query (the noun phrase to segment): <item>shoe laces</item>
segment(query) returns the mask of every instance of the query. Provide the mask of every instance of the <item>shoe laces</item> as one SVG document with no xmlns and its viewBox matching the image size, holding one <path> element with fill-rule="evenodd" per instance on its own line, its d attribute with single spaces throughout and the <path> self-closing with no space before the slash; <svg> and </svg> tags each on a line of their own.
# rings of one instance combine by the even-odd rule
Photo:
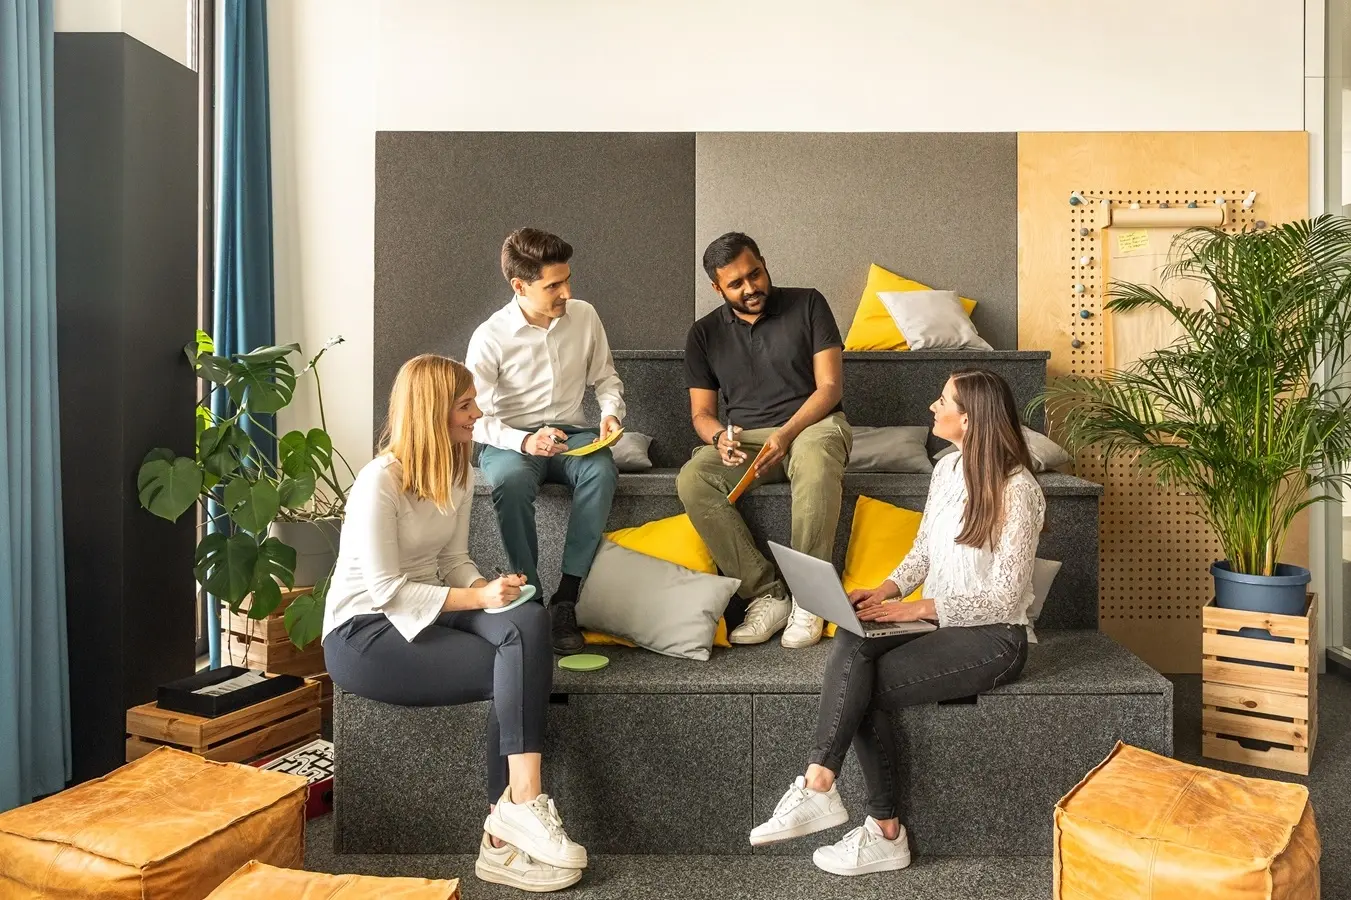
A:
<svg viewBox="0 0 1351 900">
<path fill-rule="evenodd" d="M 542 793 L 527 804 L 552 839 L 560 841 L 567 841 L 567 836 L 553 800 L 546 794 Z"/>
<path fill-rule="evenodd" d="M 766 627 L 774 611 L 774 606 L 781 601 L 771 596 L 765 596 L 756 599 L 749 604 L 745 618 L 745 624 L 749 625 L 756 630 L 761 630 Z"/>
<path fill-rule="evenodd" d="M 800 775 L 777 804 L 774 813 L 775 818 L 786 814 L 808 799 L 809 794 L 805 786 L 805 781 Z"/>
<path fill-rule="evenodd" d="M 858 826 L 846 833 L 840 843 L 843 850 L 853 854 L 856 859 L 861 850 L 876 842 L 881 838 L 864 826 Z"/>
</svg>

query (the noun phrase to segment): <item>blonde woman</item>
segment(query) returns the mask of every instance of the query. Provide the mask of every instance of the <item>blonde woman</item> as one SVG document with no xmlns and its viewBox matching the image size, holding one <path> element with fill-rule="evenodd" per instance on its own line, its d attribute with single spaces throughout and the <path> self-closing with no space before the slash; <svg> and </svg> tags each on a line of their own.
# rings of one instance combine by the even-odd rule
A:
<svg viewBox="0 0 1351 900">
<path fill-rule="evenodd" d="M 382 702 L 410 706 L 449 705 L 492 700 L 488 739 L 488 815 L 475 871 L 481 879 L 533 891 L 557 890 L 577 883 L 587 862 L 585 849 L 568 838 L 553 801 L 541 790 L 541 756 L 553 661 L 548 613 L 535 599 L 504 610 L 520 597 L 526 578 L 514 574 L 487 581 L 467 554 L 472 494 L 470 459 L 473 425 L 480 417 L 473 377 L 463 364 L 429 353 L 409 360 L 399 370 L 390 398 L 388 424 L 379 454 L 359 473 L 349 495 L 338 558 L 327 599 L 323 637 L 326 664 L 334 682 L 345 691 Z"/>
</svg>

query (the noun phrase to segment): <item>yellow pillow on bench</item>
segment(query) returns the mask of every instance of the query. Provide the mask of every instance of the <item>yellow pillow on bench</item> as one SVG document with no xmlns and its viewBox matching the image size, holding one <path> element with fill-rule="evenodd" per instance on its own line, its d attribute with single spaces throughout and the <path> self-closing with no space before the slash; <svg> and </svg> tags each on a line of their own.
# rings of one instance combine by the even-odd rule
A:
<svg viewBox="0 0 1351 900">
<path fill-rule="evenodd" d="M 717 574 L 716 565 L 708 549 L 694 528 L 687 514 L 682 514 L 636 526 L 620 529 L 604 534 L 606 538 L 627 549 L 650 556 L 699 572 Z M 600 645 L 635 646 L 632 642 L 620 637 L 589 631 L 582 631 L 587 644 Z M 719 619 L 713 642 L 713 646 L 730 647 L 725 619 Z"/>
<path fill-rule="evenodd" d="M 856 502 L 842 580 L 845 592 L 878 586 L 889 576 L 911 548 L 918 533 L 923 514 L 866 496 L 859 496 Z M 922 584 L 903 600 L 908 601 L 922 599 Z M 824 634 L 834 636 L 836 629 L 835 623 L 826 623 Z"/>
<path fill-rule="evenodd" d="M 853 320 L 845 340 L 844 350 L 904 351 L 909 349 L 908 343 L 879 297 L 879 292 L 898 291 L 929 291 L 929 287 L 891 272 L 879 266 L 871 264 L 868 279 Z M 959 297 L 968 317 L 977 305 L 976 301 Z"/>
</svg>

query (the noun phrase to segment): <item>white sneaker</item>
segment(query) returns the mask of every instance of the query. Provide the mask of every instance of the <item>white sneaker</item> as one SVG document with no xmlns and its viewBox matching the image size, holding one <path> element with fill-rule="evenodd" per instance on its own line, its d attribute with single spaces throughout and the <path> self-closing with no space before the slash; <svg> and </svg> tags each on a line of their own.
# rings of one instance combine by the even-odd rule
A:
<svg viewBox="0 0 1351 900">
<path fill-rule="evenodd" d="M 581 869 L 556 867 L 534 859 L 528 854 L 509 844 L 494 848 L 486 832 L 481 842 L 480 852 L 475 865 L 475 874 L 482 881 L 510 886 L 528 892 L 550 892 L 570 887 L 582 878 Z"/>
<path fill-rule="evenodd" d="M 791 612 L 788 622 L 781 637 L 781 646 L 791 649 L 800 649 L 814 645 L 819 642 L 822 636 L 824 623 L 822 618 L 801 607 L 793 600 L 791 604 Z"/>
<path fill-rule="evenodd" d="M 751 830 L 750 843 L 755 847 L 809 834 L 846 823 L 848 819 L 848 813 L 834 785 L 825 793 L 806 788 L 804 776 L 798 776 L 792 785 L 779 802 L 771 819 Z"/>
<path fill-rule="evenodd" d="M 513 803 L 507 799 L 510 793 L 508 789 L 484 822 L 484 830 L 489 834 L 511 845 L 542 863 L 561 868 L 582 869 L 587 866 L 586 849 L 568 838 L 553 801 L 543 793 L 527 803 Z"/>
<path fill-rule="evenodd" d="M 763 643 L 769 640 L 777 631 L 785 626 L 789 617 L 791 605 L 790 600 L 778 598 L 769 593 L 753 599 L 748 606 L 744 621 L 728 637 L 729 643 L 746 645 Z"/>
<path fill-rule="evenodd" d="M 817 867 L 829 873 L 844 876 L 860 875 L 906 868 L 912 862 L 905 827 L 900 827 L 898 837 L 894 840 L 887 840 L 876 820 L 870 815 L 865 821 L 864 825 L 851 830 L 838 843 L 817 849 L 812 858 Z"/>
</svg>

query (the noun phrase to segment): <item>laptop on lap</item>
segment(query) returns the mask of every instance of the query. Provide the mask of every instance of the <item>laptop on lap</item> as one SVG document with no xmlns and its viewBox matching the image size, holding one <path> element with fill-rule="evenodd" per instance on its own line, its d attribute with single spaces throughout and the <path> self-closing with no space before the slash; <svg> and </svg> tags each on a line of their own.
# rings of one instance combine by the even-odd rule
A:
<svg viewBox="0 0 1351 900">
<path fill-rule="evenodd" d="M 930 621 L 896 622 L 861 622 L 842 585 L 833 564 L 770 541 L 769 547 L 798 605 L 820 617 L 862 637 L 877 637 L 933 631 L 938 627 Z"/>
</svg>

